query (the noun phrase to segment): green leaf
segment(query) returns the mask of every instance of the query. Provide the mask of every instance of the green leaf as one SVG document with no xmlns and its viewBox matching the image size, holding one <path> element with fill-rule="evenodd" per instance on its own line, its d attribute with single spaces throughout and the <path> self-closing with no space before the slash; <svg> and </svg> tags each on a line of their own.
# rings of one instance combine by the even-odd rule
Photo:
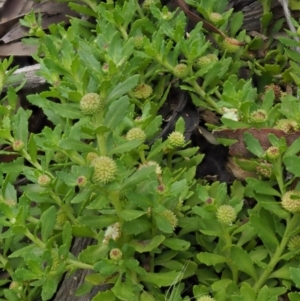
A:
<svg viewBox="0 0 300 301">
<path fill-rule="evenodd" d="M 259 158 L 262 158 L 263 154 L 264 156 L 264 151 L 259 142 L 253 135 L 247 132 L 245 132 L 244 135 L 244 140 L 246 144 L 248 150 Z"/>
<path fill-rule="evenodd" d="M 134 220 L 146 214 L 146 212 L 145 211 L 141 211 L 130 209 L 125 209 L 120 212 L 120 217 L 124 219 L 125 221 L 129 221 Z"/>
<path fill-rule="evenodd" d="M 19 108 L 15 116 L 12 118 L 14 122 L 13 125 L 14 137 L 16 140 L 20 140 L 24 143 L 25 147 L 25 149 L 27 148 L 28 132 L 28 112 L 26 112 L 23 108 Z"/>
<path fill-rule="evenodd" d="M 134 149 L 135 149 L 142 144 L 142 141 L 137 139 L 134 140 L 126 142 L 113 148 L 110 152 L 109 154 L 111 155 L 114 154 L 122 154 L 128 152 L 129 152 Z"/>
<path fill-rule="evenodd" d="M 111 290 L 108 290 L 104 292 L 98 292 L 98 294 L 93 297 L 92 301 L 104 301 L 102 300 L 109 301 L 115 301 L 116 298 L 114 294 Z"/>
<path fill-rule="evenodd" d="M 157 226 L 159 230 L 165 233 L 173 233 L 173 225 L 164 217 L 158 214 L 154 214 L 155 221 Z"/>
<path fill-rule="evenodd" d="M 146 180 L 148 180 L 151 176 L 155 174 L 155 166 L 150 166 L 148 167 L 144 167 L 141 169 L 133 173 L 129 178 L 125 180 L 121 188 L 123 190 L 125 190 L 135 186 L 140 183 L 141 183 Z"/>
<path fill-rule="evenodd" d="M 103 125 L 104 125 L 112 130 L 113 130 L 117 127 L 127 114 L 130 106 L 129 100 L 128 96 L 123 96 L 117 100 L 112 103 L 109 107 L 108 111 L 106 114 L 105 119 Z"/>
<path fill-rule="evenodd" d="M 69 221 L 68 221 L 64 224 L 62 234 L 62 238 L 63 244 L 65 244 L 66 245 L 68 249 L 70 249 L 73 237 L 72 234 L 72 229 L 71 225 Z"/>
<path fill-rule="evenodd" d="M 271 186 L 271 183 L 265 181 L 261 181 L 257 179 L 253 178 L 247 178 L 246 181 L 248 184 L 256 193 L 268 195 L 281 197 L 281 194 L 275 189 Z"/>
<path fill-rule="evenodd" d="M 56 222 L 57 212 L 56 208 L 53 206 L 52 206 L 46 210 L 41 216 L 40 221 L 41 219 L 41 233 L 42 241 L 45 243 L 47 243 L 49 237 L 52 232 Z"/>
<path fill-rule="evenodd" d="M 151 239 L 147 240 L 132 240 L 130 243 L 130 244 L 135 250 L 136 251 L 140 253 L 150 252 L 160 246 L 165 239 L 165 236 L 161 235 L 158 235 Z"/>
<path fill-rule="evenodd" d="M 177 121 L 175 127 L 175 131 L 177 131 L 183 134 L 185 131 L 185 122 L 183 118 L 181 116 Z"/>
<path fill-rule="evenodd" d="M 71 138 L 67 138 L 62 140 L 61 140 L 58 145 L 61 149 L 68 150 L 78 151 L 83 152 L 94 152 L 95 150 L 96 149 L 92 147 L 83 142 Z"/>
<path fill-rule="evenodd" d="M 42 292 L 41 296 L 43 301 L 50 300 L 55 293 L 56 293 L 58 284 L 59 284 L 60 278 L 61 277 L 58 277 L 48 276 L 42 286 Z"/>
<path fill-rule="evenodd" d="M 168 248 L 173 250 L 184 251 L 188 250 L 189 246 L 190 248 L 191 243 L 187 241 L 181 239 L 173 238 L 168 238 L 164 240 L 162 244 L 166 246 Z"/>
<path fill-rule="evenodd" d="M 285 152 L 283 157 L 286 158 L 284 157 L 288 157 L 294 155 L 295 155 L 300 152 L 300 137 L 296 139 L 289 147 Z"/>
<path fill-rule="evenodd" d="M 257 276 L 256 271 L 252 262 L 252 260 L 248 253 L 240 247 L 236 246 L 232 246 L 230 250 L 232 260 L 238 269 L 239 270 L 247 274 L 252 277 L 255 281 L 257 280 Z"/>
<path fill-rule="evenodd" d="M 273 225 L 273 219 L 272 214 L 267 211 L 264 209 L 260 209 L 259 214 L 252 214 L 250 217 L 250 222 L 252 227 L 263 243 L 268 250 L 270 254 L 274 253 L 279 243 L 276 236 L 276 232 Z"/>
<path fill-rule="evenodd" d="M 240 289 L 242 297 L 243 297 L 242 301 L 256 301 L 256 294 L 252 286 L 249 284 L 245 282 L 243 282 Z"/>
<path fill-rule="evenodd" d="M 137 86 L 139 78 L 139 75 L 133 75 L 125 80 L 124 82 L 118 83 L 116 87 L 107 95 L 106 99 L 107 103 L 109 103 L 119 98 L 130 91 L 135 87 Z M 119 122 L 121 120 L 120 118 Z"/>
<path fill-rule="evenodd" d="M 197 255 L 197 259 L 202 263 L 209 266 L 214 266 L 221 263 L 225 263 L 227 262 L 227 258 L 223 256 L 216 254 L 206 252 L 202 252 Z"/>
<path fill-rule="evenodd" d="M 150 283 L 153 284 L 158 287 L 165 287 L 172 286 L 181 281 L 183 275 L 181 272 L 177 272 L 173 271 L 171 272 L 170 272 L 150 273 L 149 274 L 148 272 L 146 276 L 142 276 L 140 280 L 146 283 Z"/>
<path fill-rule="evenodd" d="M 297 288 L 300 288 L 300 268 L 295 268 L 291 267 L 290 270 L 290 274 L 291 278 L 294 282 Z"/>
<path fill-rule="evenodd" d="M 292 292 L 288 294 L 289 300 L 290 301 L 300 301 L 300 293 Z M 258 301 L 262 301 L 264 300 L 260 300 Z"/>
<path fill-rule="evenodd" d="M 238 12 L 233 14 L 231 18 L 230 19 L 230 36 L 234 37 L 236 34 L 240 29 L 243 24 L 244 19 L 244 15 L 242 11 L 240 11 Z"/>
<path fill-rule="evenodd" d="M 300 157 L 299 157 L 295 155 L 291 155 L 293 156 L 285 157 L 284 156 L 283 161 L 286 167 L 287 171 L 288 171 L 293 174 L 297 177 L 299 177 L 300 175 L 300 170 L 299 166 L 300 162 Z"/>
<path fill-rule="evenodd" d="M 79 222 L 82 223 L 82 224 L 95 229 L 101 229 L 108 226 L 113 224 L 118 221 L 118 217 L 116 216 L 100 215 L 102 216 L 91 215 L 93 216 L 84 215 L 86 216 L 80 216 L 78 219 Z"/>
<path fill-rule="evenodd" d="M 119 275 L 119 277 L 114 287 L 111 289 L 114 293 L 117 298 L 121 300 L 134 300 L 135 296 L 132 285 L 131 281 L 126 278 L 124 282 L 123 277 L 122 275 Z"/>
<path fill-rule="evenodd" d="M 100 260 L 105 258 L 107 255 L 109 251 L 109 249 L 107 245 L 103 244 L 101 245 L 91 245 L 87 247 L 82 251 L 80 253 L 78 257 L 79 260 L 85 263 L 89 264 L 93 264 Z"/>
</svg>

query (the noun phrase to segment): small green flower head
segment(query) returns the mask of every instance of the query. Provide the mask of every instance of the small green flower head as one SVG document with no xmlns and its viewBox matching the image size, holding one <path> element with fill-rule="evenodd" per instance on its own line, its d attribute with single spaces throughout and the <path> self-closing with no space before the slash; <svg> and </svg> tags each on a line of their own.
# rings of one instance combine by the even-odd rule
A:
<svg viewBox="0 0 300 301">
<path fill-rule="evenodd" d="M 237 215 L 234 208 L 232 206 L 228 205 L 221 205 L 217 210 L 217 211 L 216 215 L 219 222 L 226 225 L 232 225 L 232 224 L 236 219 Z"/>
<path fill-rule="evenodd" d="M 176 132 L 172 132 L 169 136 L 168 138 L 169 144 L 173 147 L 180 147 L 184 146 L 185 142 L 185 139 L 183 134 L 177 131 Z"/>
<path fill-rule="evenodd" d="M 300 191 L 299 191 L 292 190 L 285 193 L 282 198 L 281 204 L 284 209 L 291 213 L 295 213 L 300 212 Z"/>
<path fill-rule="evenodd" d="M 18 291 L 22 290 L 22 286 L 17 282 L 16 281 L 12 281 L 9 286 L 10 291 L 11 290 Z"/>
<path fill-rule="evenodd" d="M 86 157 L 86 160 L 87 164 L 90 164 L 94 159 L 98 157 L 98 154 L 94 152 L 89 152 Z"/>
<path fill-rule="evenodd" d="M 154 0 L 145 0 L 142 5 L 142 8 L 146 10 L 150 10 L 150 7 L 153 3 L 154 5 L 156 1 Z"/>
<path fill-rule="evenodd" d="M 137 35 L 139 36 L 135 36 L 133 39 L 133 44 L 135 49 L 139 50 L 143 49 L 144 45 L 144 36 L 142 35 Z"/>
<path fill-rule="evenodd" d="M 57 163 L 64 163 L 66 160 L 67 156 L 62 152 L 59 152 L 59 151 L 55 153 L 53 157 L 53 160 Z"/>
<path fill-rule="evenodd" d="M 267 117 L 267 112 L 265 110 L 259 109 L 255 111 L 253 111 L 250 115 L 250 122 L 255 123 L 262 123 L 266 121 Z"/>
<path fill-rule="evenodd" d="M 13 143 L 12 147 L 14 151 L 18 151 L 18 152 L 24 149 L 24 142 L 20 140 L 15 140 Z"/>
<path fill-rule="evenodd" d="M 278 147 L 272 146 L 267 149 L 265 154 L 268 159 L 274 160 L 279 158 L 280 156 L 280 151 Z"/>
<path fill-rule="evenodd" d="M 150 85 L 143 83 L 141 84 L 140 84 L 134 88 L 133 93 L 134 97 L 136 97 L 138 99 L 146 99 L 150 97 L 152 95 L 153 91 L 152 87 Z"/>
<path fill-rule="evenodd" d="M 130 129 L 126 135 L 126 140 L 130 141 L 133 140 L 138 139 L 142 141 L 143 143 L 146 139 L 146 135 L 145 133 L 141 128 L 137 127 L 136 128 L 132 128 L 131 131 Z"/>
<path fill-rule="evenodd" d="M 162 212 L 162 216 L 170 223 L 173 229 L 173 230 L 177 227 L 178 221 L 178 220 L 175 214 L 170 210 L 167 209 Z"/>
<path fill-rule="evenodd" d="M 148 166 L 156 166 L 156 170 L 155 171 L 157 176 L 160 176 L 162 174 L 162 170 L 160 166 L 157 162 L 153 161 L 149 161 L 145 164 Z"/>
<path fill-rule="evenodd" d="M 266 178 L 270 178 L 272 175 L 273 174 L 272 165 L 267 163 L 260 163 L 260 164 L 256 166 L 256 172 L 260 175 Z"/>
<path fill-rule="evenodd" d="M 87 94 L 83 96 L 80 102 L 80 108 L 83 114 L 88 115 L 93 115 L 101 111 L 104 107 L 104 100 L 100 98 L 100 96 L 96 93 L 87 93 Z"/>
<path fill-rule="evenodd" d="M 111 250 L 109 254 L 110 259 L 114 261 L 118 261 L 122 259 L 123 255 L 122 251 L 119 249 L 117 248 L 115 248 Z"/>
<path fill-rule="evenodd" d="M 82 188 L 86 186 L 88 181 L 86 177 L 84 176 L 79 176 L 77 179 L 77 183 L 78 187 Z"/>
<path fill-rule="evenodd" d="M 38 180 L 38 184 L 42 187 L 46 187 L 50 185 L 51 181 L 51 178 L 47 175 L 43 175 L 39 176 Z"/>
<path fill-rule="evenodd" d="M 208 56 L 204 56 L 199 58 L 195 61 L 194 66 L 197 70 L 202 68 L 209 64 L 211 61 L 211 60 Z"/>
<path fill-rule="evenodd" d="M 225 38 L 222 42 L 220 46 L 222 50 L 227 52 L 228 53 L 233 54 L 239 51 L 241 47 L 239 45 L 239 41 L 233 38 Z"/>
<path fill-rule="evenodd" d="M 296 121 L 291 120 L 287 119 L 282 119 L 278 120 L 274 127 L 276 129 L 277 129 L 281 130 L 286 133 L 290 133 L 296 131 L 298 129 L 298 125 Z"/>
<path fill-rule="evenodd" d="M 91 162 L 91 166 L 95 167 L 94 168 L 94 173 L 92 177 L 93 182 L 96 184 L 106 184 L 111 182 L 116 179 L 117 166 L 114 160 L 109 157 L 105 156 L 101 156 L 96 158 Z"/>
<path fill-rule="evenodd" d="M 184 78 L 188 76 L 189 70 L 187 65 L 182 63 L 179 64 L 174 67 L 174 68 L 173 72 L 176 77 L 180 78 Z"/>
<path fill-rule="evenodd" d="M 205 296 L 203 296 L 196 300 L 199 301 L 215 301 L 215 299 L 207 295 Z"/>
<path fill-rule="evenodd" d="M 106 75 L 109 71 L 109 66 L 106 62 L 104 65 L 103 63 L 102 70 Z"/>
<path fill-rule="evenodd" d="M 292 251 L 296 249 L 299 249 L 299 251 L 296 253 L 300 253 L 300 239 L 300 235 L 297 235 L 291 238 L 290 239 L 287 246 L 289 251 Z"/>
<path fill-rule="evenodd" d="M 63 226 L 68 220 L 68 218 L 66 214 L 63 210 L 60 209 L 57 214 L 56 220 L 56 224 L 59 226 Z"/>
<path fill-rule="evenodd" d="M 17 203 L 15 200 L 11 199 L 5 199 L 4 203 L 5 202 L 9 207 L 16 207 Z"/>
<path fill-rule="evenodd" d="M 215 24 L 222 20 L 223 18 L 221 14 L 216 12 L 212 12 L 209 16 L 210 21 Z"/>
<path fill-rule="evenodd" d="M 211 61 L 215 62 L 219 61 L 218 56 L 216 54 L 210 53 L 211 54 L 207 54 L 206 57 L 208 57 Z"/>
</svg>

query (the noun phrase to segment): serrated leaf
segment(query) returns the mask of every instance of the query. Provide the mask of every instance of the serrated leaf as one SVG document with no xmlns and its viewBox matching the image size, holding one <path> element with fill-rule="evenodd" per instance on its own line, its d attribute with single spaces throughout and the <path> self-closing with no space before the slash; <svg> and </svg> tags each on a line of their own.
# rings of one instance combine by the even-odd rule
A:
<svg viewBox="0 0 300 301">
<path fill-rule="evenodd" d="M 259 142 L 252 134 L 245 132 L 244 135 L 244 140 L 246 144 L 248 150 L 259 158 L 263 157 L 264 151 Z"/>
<path fill-rule="evenodd" d="M 257 280 L 257 276 L 256 271 L 252 262 L 252 260 L 248 253 L 240 247 L 236 246 L 232 246 L 230 250 L 231 256 L 232 259 L 238 269 L 243 272 L 247 274 L 253 278 L 255 280 Z"/>
<path fill-rule="evenodd" d="M 117 100 L 112 103 L 109 107 L 108 111 L 106 114 L 103 124 L 104 125 L 112 130 L 114 130 L 124 118 L 127 114 L 130 105 L 128 96 L 123 96 Z"/>
<path fill-rule="evenodd" d="M 57 212 L 56 208 L 53 206 L 52 206 L 45 211 L 44 211 L 40 218 L 41 222 L 41 233 L 42 241 L 45 243 L 47 243 L 49 237 L 52 232 L 56 222 Z"/>
</svg>

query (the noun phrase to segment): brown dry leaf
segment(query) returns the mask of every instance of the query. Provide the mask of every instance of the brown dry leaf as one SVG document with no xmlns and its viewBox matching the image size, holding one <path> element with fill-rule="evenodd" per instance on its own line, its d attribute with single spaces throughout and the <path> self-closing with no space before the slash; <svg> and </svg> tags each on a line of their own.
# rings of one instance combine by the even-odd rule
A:
<svg viewBox="0 0 300 301">
<path fill-rule="evenodd" d="M 219 138 L 234 139 L 239 141 L 229 147 L 229 155 L 245 158 L 249 158 L 254 157 L 253 154 L 248 151 L 244 142 L 244 133 L 246 132 L 252 134 L 255 138 L 259 140 L 260 144 L 264 150 L 271 146 L 268 138 L 268 134 L 273 134 L 279 138 L 284 137 L 287 143 L 287 145 L 291 145 L 296 139 L 300 137 L 300 132 L 296 132 L 288 134 L 280 130 L 275 129 L 271 128 L 266 128 L 262 129 L 244 129 L 230 130 L 230 129 L 215 131 L 213 133 L 214 138 Z"/>
</svg>

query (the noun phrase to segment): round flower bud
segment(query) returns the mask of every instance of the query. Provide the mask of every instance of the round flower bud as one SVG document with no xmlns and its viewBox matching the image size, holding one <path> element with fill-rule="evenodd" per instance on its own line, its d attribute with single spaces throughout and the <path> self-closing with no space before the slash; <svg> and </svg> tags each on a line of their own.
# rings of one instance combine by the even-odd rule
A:
<svg viewBox="0 0 300 301">
<path fill-rule="evenodd" d="M 250 115 L 250 122 L 255 123 L 262 123 L 266 121 L 267 117 L 267 112 L 265 110 L 259 109 L 255 111 L 253 111 Z"/>
<path fill-rule="evenodd" d="M 133 39 L 133 44 L 135 49 L 139 50 L 143 49 L 144 45 L 144 36 L 142 35 L 137 35 L 139 36 L 135 36 Z"/>
<path fill-rule="evenodd" d="M 15 200 L 11 199 L 5 199 L 4 203 L 5 202 L 9 207 L 16 207 L 17 203 Z"/>
<path fill-rule="evenodd" d="M 296 249 L 299 249 L 297 252 L 298 253 L 300 253 L 300 239 L 300 235 L 297 235 L 291 238 L 290 239 L 287 246 L 289 251 L 292 251 Z"/>
<path fill-rule="evenodd" d="M 158 184 L 157 190 L 156 190 L 158 194 L 163 195 L 164 194 L 166 189 L 165 190 L 165 185 L 161 184 L 159 186 Z"/>
<path fill-rule="evenodd" d="M 12 281 L 9 286 L 10 291 L 11 290 L 18 291 L 22 290 L 22 286 L 17 282 L 16 281 Z"/>
<path fill-rule="evenodd" d="M 66 214 L 63 210 L 60 209 L 57 213 L 56 222 L 57 225 L 59 226 L 63 226 L 68 220 L 68 218 Z"/>
<path fill-rule="evenodd" d="M 88 115 L 93 115 L 96 113 L 100 112 L 104 107 L 104 100 L 100 98 L 100 97 L 98 94 L 94 93 L 87 93 L 87 94 L 83 96 L 80 102 L 80 108 L 83 114 Z"/>
<path fill-rule="evenodd" d="M 256 166 L 256 172 L 260 175 L 266 178 L 270 178 L 272 176 L 273 172 L 272 165 L 270 164 L 264 163 L 260 163 L 260 164 Z"/>
<path fill-rule="evenodd" d="M 216 217 L 217 215 L 217 220 L 221 223 L 227 225 L 231 225 L 236 219 L 237 215 L 234 208 L 232 206 L 228 205 L 221 205 L 217 210 Z"/>
<path fill-rule="evenodd" d="M 213 23 L 215 24 L 222 20 L 223 18 L 221 14 L 216 12 L 214 12 L 209 15 L 209 20 Z"/>
<path fill-rule="evenodd" d="M 162 170 L 160 166 L 157 162 L 153 161 L 149 161 L 145 164 L 148 166 L 154 166 L 152 165 L 156 166 L 156 170 L 155 171 L 157 176 L 160 176 L 162 174 Z"/>
<path fill-rule="evenodd" d="M 94 173 L 92 177 L 93 182 L 96 184 L 106 184 L 113 181 L 116 178 L 117 166 L 114 160 L 109 157 L 105 156 L 101 156 L 96 158 L 91 162 L 91 166 L 95 167 L 94 168 Z"/>
<path fill-rule="evenodd" d="M 211 64 L 211 61 L 209 57 L 205 56 L 198 58 L 195 62 L 193 66 L 197 69 L 197 70 L 202 68 L 209 64 L 210 62 Z"/>
<path fill-rule="evenodd" d="M 132 128 L 131 131 L 130 129 L 126 135 L 126 140 L 130 141 L 133 140 L 138 139 L 142 141 L 143 143 L 146 139 L 146 135 L 144 131 L 140 128 L 136 127 L 137 128 Z"/>
<path fill-rule="evenodd" d="M 271 89 L 274 91 L 274 95 L 276 100 L 279 100 L 282 95 L 282 91 L 280 87 L 281 86 L 276 85 L 272 83 L 269 85 L 265 86 L 265 91 L 267 91 Z"/>
<path fill-rule="evenodd" d="M 86 162 L 89 164 L 96 158 L 98 157 L 98 154 L 94 152 L 89 152 L 86 157 Z"/>
<path fill-rule="evenodd" d="M 134 88 L 133 93 L 134 97 L 138 98 L 139 99 L 146 99 L 152 95 L 153 91 L 152 87 L 150 85 L 143 83 Z"/>
<path fill-rule="evenodd" d="M 266 153 L 267 158 L 271 159 L 275 159 L 279 158 L 280 154 L 280 151 L 278 147 L 272 146 L 267 149 L 265 155 Z"/>
<path fill-rule="evenodd" d="M 16 140 L 15 142 L 14 140 L 12 147 L 14 151 L 18 151 L 18 152 L 22 150 L 23 150 L 24 146 L 24 142 L 20 140 Z"/>
<path fill-rule="evenodd" d="M 300 212 L 300 191 L 299 191 L 292 190 L 285 193 L 282 198 L 281 204 L 283 208 L 289 212 L 294 213 Z"/>
<path fill-rule="evenodd" d="M 215 299 L 207 295 L 205 296 L 203 296 L 197 299 L 197 301 L 215 301 Z"/>
<path fill-rule="evenodd" d="M 46 187 L 50 185 L 51 181 L 51 178 L 47 175 L 43 175 L 39 176 L 38 180 L 38 184 L 42 187 Z"/>
<path fill-rule="evenodd" d="M 120 249 L 116 248 L 115 248 L 111 250 L 109 254 L 110 259 L 116 261 L 118 261 L 122 259 L 123 255 L 122 251 Z"/>
<path fill-rule="evenodd" d="M 273 128 L 281 130 L 286 133 L 290 133 L 296 131 L 298 129 L 298 125 L 296 121 L 294 121 L 287 119 L 279 119 Z"/>
<path fill-rule="evenodd" d="M 174 68 L 173 72 L 176 77 L 180 78 L 184 78 L 188 75 L 189 71 L 188 66 L 185 64 L 179 63 L 181 64 L 176 65 Z"/>
<path fill-rule="evenodd" d="M 206 57 L 207 57 L 212 61 L 216 62 L 219 61 L 218 56 L 215 54 L 209 53 L 211 54 L 207 54 Z"/>
<path fill-rule="evenodd" d="M 87 184 L 87 178 L 84 176 L 79 176 L 77 179 L 77 183 L 78 187 L 82 188 L 86 186 Z"/>
<path fill-rule="evenodd" d="M 150 6 L 153 4 L 155 4 L 155 0 L 145 0 L 142 5 L 142 8 L 146 10 L 150 10 Z"/>
<path fill-rule="evenodd" d="M 109 66 L 106 62 L 104 65 L 103 63 L 102 70 L 104 73 L 108 73 L 109 71 Z"/>
<path fill-rule="evenodd" d="M 170 210 L 167 209 L 162 212 L 162 216 L 170 223 L 173 229 L 173 230 L 177 227 L 178 221 L 178 220 L 175 214 Z"/>
<path fill-rule="evenodd" d="M 67 156 L 62 152 L 56 152 L 53 157 L 53 160 L 57 163 L 64 163 L 66 160 Z"/>
<path fill-rule="evenodd" d="M 225 38 L 222 42 L 220 46 L 222 50 L 227 52 L 233 54 L 240 50 L 239 41 L 235 39 L 231 38 Z"/>
<path fill-rule="evenodd" d="M 179 132 L 173 132 L 169 135 L 168 140 L 169 142 L 172 147 L 180 147 L 184 146 L 185 142 L 185 139 L 183 134 Z"/>
</svg>

